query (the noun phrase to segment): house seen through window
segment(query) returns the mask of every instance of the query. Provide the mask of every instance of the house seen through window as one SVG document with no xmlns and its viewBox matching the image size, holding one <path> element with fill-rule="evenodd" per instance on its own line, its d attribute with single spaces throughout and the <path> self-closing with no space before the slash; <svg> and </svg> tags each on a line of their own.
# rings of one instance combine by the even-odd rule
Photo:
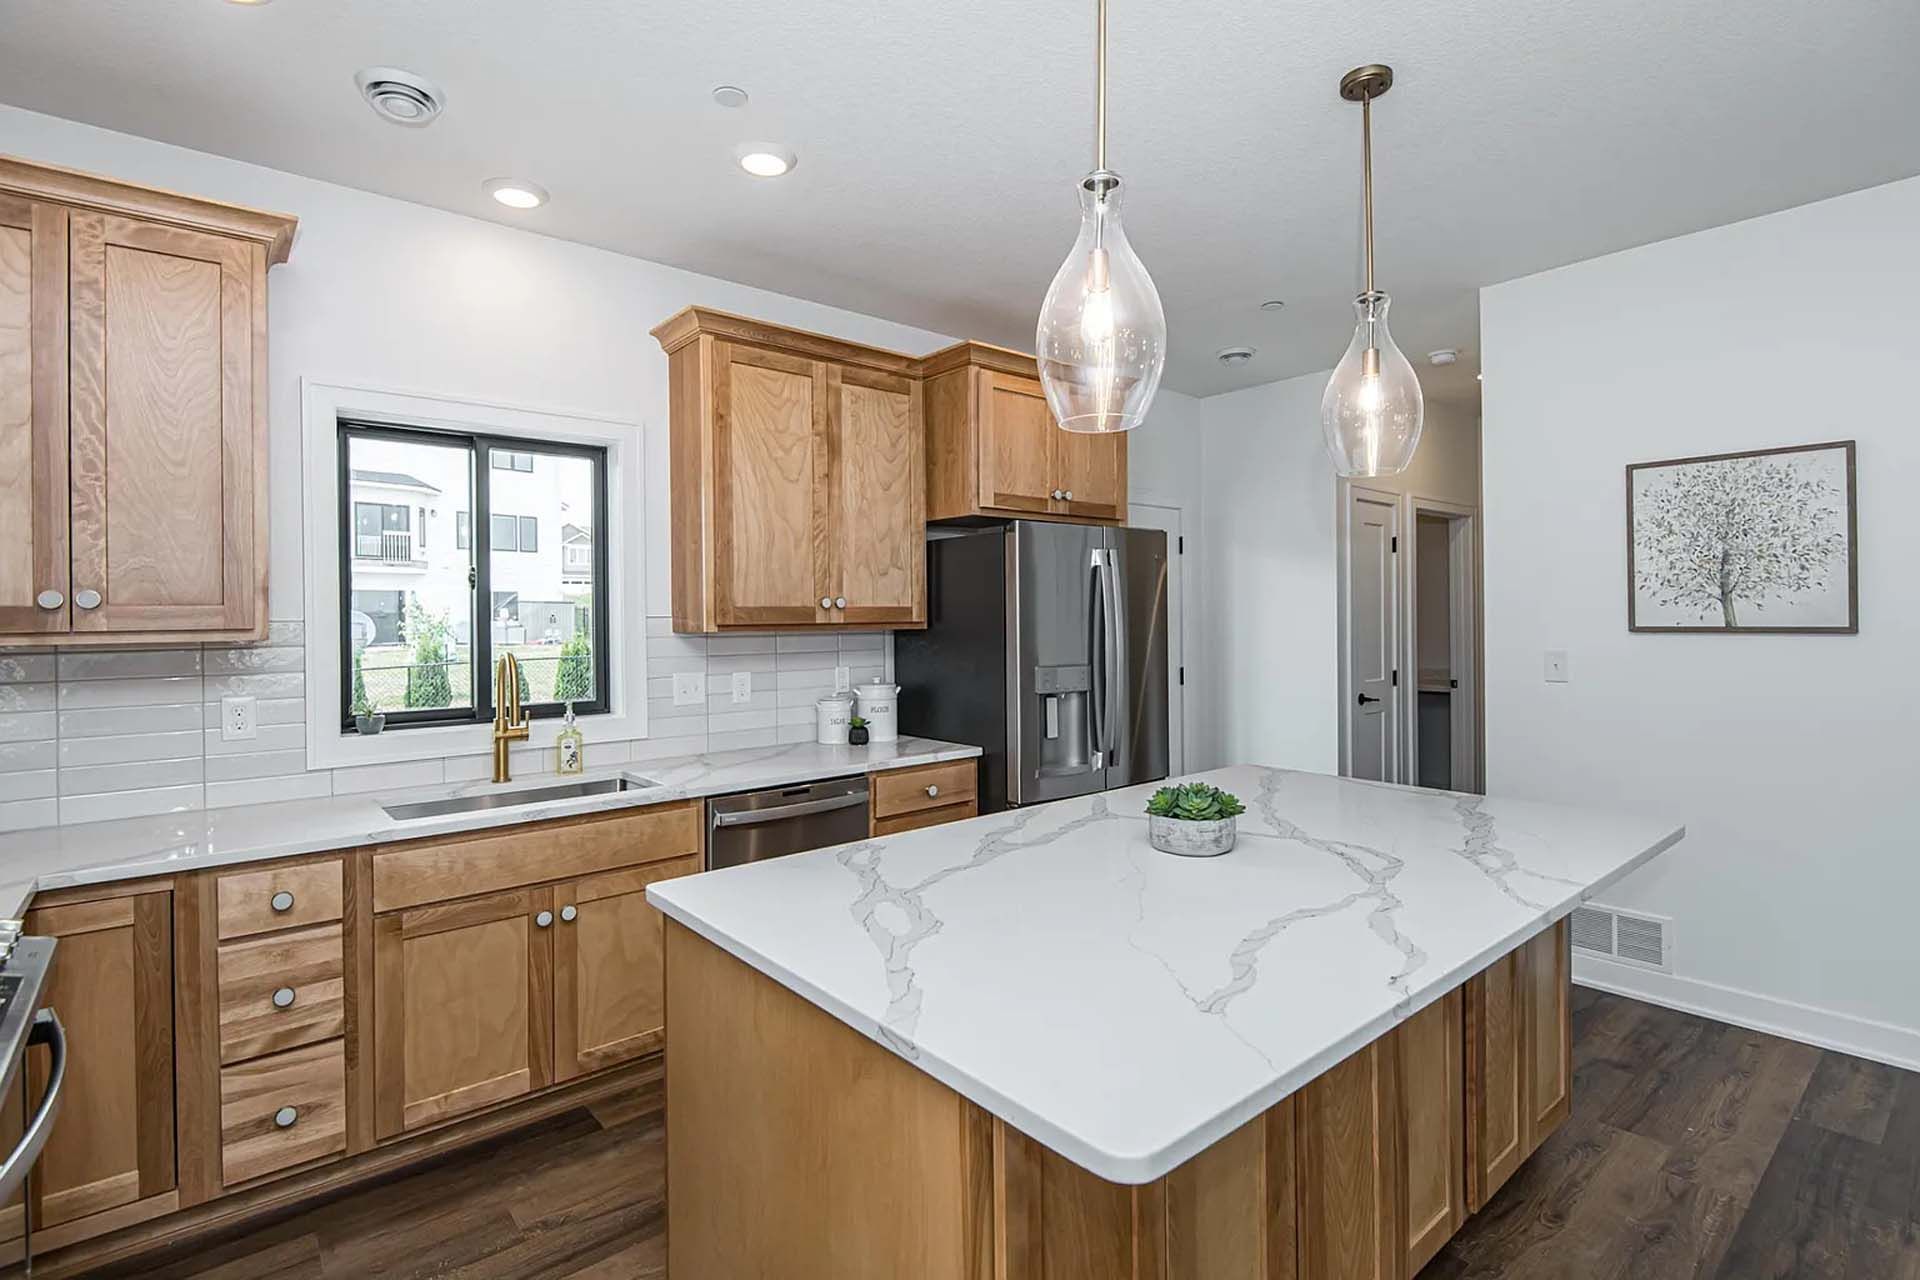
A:
<svg viewBox="0 0 1920 1280">
<path fill-rule="evenodd" d="M 605 550 L 595 532 L 605 521 L 606 458 L 604 449 L 419 428 L 341 423 L 342 727 L 351 732 L 356 711 L 383 711 L 389 728 L 492 719 L 493 667 L 500 654 L 513 653 L 520 664 L 522 704 L 534 715 L 557 715 L 570 700 L 581 715 L 605 711 L 609 704 Z"/>
</svg>

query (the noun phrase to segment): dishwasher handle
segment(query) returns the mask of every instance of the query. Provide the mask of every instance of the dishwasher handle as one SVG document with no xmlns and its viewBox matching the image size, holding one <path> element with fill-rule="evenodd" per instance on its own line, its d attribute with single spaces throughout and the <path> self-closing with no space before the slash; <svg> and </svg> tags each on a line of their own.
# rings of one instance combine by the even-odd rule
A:
<svg viewBox="0 0 1920 1280">
<path fill-rule="evenodd" d="M 867 805 L 870 793 L 864 791 L 798 802 L 793 804 L 764 809 L 717 812 L 713 815 L 713 826 L 717 828 L 758 825 L 808 815 Z"/>
</svg>

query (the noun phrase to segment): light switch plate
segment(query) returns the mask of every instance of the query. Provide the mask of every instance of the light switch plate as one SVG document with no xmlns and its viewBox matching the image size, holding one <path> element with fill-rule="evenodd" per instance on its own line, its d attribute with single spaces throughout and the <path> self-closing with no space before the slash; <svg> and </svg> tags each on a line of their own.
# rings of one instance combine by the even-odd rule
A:
<svg viewBox="0 0 1920 1280">
<path fill-rule="evenodd" d="M 851 688 L 851 681 L 850 668 L 845 666 L 837 666 L 834 670 L 834 687 L 836 692 L 848 692 Z"/>
<path fill-rule="evenodd" d="M 701 672 L 675 673 L 673 679 L 673 700 L 675 706 L 704 705 L 706 698 L 705 673 Z"/>
<path fill-rule="evenodd" d="M 1550 683 L 1566 683 L 1570 681 L 1568 652 L 1558 650 L 1547 650 L 1544 655 L 1544 680 Z"/>
<path fill-rule="evenodd" d="M 751 682 L 751 673 L 747 671 L 738 671 L 731 674 L 731 699 L 734 704 L 741 704 L 750 702 L 752 693 Z"/>
<path fill-rule="evenodd" d="M 256 698 L 251 695 L 224 696 L 221 700 L 221 736 L 223 741 L 237 741 L 252 740 L 257 737 L 257 713 Z"/>
</svg>

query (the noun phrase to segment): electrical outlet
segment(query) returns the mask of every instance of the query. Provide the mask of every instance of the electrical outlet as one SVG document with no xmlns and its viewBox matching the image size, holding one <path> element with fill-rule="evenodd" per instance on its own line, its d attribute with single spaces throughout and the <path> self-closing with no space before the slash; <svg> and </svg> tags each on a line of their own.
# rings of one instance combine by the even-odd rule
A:
<svg viewBox="0 0 1920 1280">
<path fill-rule="evenodd" d="M 701 671 L 690 673 L 676 673 L 673 677 L 673 700 L 675 706 L 704 705 L 706 700 L 705 674 Z"/>
<path fill-rule="evenodd" d="M 751 682 L 751 673 L 747 671 L 738 671 L 731 674 L 731 701 L 735 704 L 741 704 L 750 702 L 752 693 Z"/>
<path fill-rule="evenodd" d="M 834 688 L 836 692 L 848 692 L 851 688 L 851 681 L 850 668 L 845 666 L 837 666 L 834 670 Z"/>
<path fill-rule="evenodd" d="M 254 740 L 257 735 L 257 717 L 256 698 L 250 695 L 240 696 L 226 696 L 221 699 L 221 736 L 224 741 Z"/>
<path fill-rule="evenodd" d="M 1544 680 L 1550 683 L 1569 683 L 1569 659 L 1566 651 L 1550 650 L 1544 653 Z"/>
</svg>

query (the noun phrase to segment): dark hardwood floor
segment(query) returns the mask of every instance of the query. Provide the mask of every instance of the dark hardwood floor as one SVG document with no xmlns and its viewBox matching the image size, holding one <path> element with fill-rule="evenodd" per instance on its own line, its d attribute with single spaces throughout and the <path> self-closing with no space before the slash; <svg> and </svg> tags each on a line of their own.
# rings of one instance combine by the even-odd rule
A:
<svg viewBox="0 0 1920 1280">
<path fill-rule="evenodd" d="M 1920 1280 L 1920 1076 L 1578 987 L 1575 992 L 1576 1078 L 1573 1116 L 1421 1275 L 1424 1280 Z M 168 1280 L 338 1280 L 348 1277 L 616 1280 L 665 1276 L 662 1094 L 657 1076 L 627 1092 L 407 1175 L 223 1239 L 98 1274 Z"/>
</svg>

